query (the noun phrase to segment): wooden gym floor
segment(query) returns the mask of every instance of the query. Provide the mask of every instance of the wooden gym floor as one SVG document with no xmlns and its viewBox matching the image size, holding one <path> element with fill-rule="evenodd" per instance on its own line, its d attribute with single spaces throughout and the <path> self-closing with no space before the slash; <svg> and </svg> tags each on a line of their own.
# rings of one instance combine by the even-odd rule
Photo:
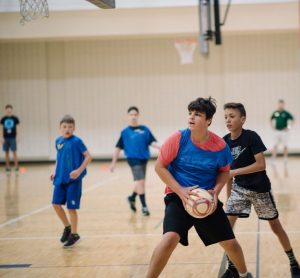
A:
<svg viewBox="0 0 300 278">
<path fill-rule="evenodd" d="M 84 181 L 84 189 L 79 216 L 79 232 L 83 240 L 72 249 L 64 250 L 58 240 L 63 228 L 51 206 L 52 186 L 49 177 L 55 165 L 42 165 L 38 166 L 24 165 L 19 176 L 6 176 L 2 168 L 0 176 L 0 277 L 111 277 L 115 278 L 144 277 L 152 252 L 161 237 L 163 212 L 164 208 L 163 199 L 164 186 L 155 173 L 153 167 L 155 162 L 151 161 L 148 166 L 147 179 L 147 199 L 151 214 L 148 218 L 141 215 L 139 203 L 136 215 L 130 212 L 126 198 L 132 190 L 132 180 L 131 173 L 125 162 L 119 162 L 115 173 L 110 174 L 107 163 L 92 163 L 89 167 L 87 176 Z M 275 236 L 271 232 L 267 222 L 257 220 L 254 212 L 250 218 L 238 220 L 235 230 L 236 236 L 243 248 L 249 269 L 255 277 L 268 278 L 283 278 L 290 277 L 288 260 Z M 268 167 L 268 173 L 271 180 L 274 194 L 280 214 L 280 219 L 290 238 L 296 255 L 300 260 L 300 223 L 299 219 L 300 205 L 297 200 L 300 192 L 299 158 L 289 158 L 288 173 L 284 170 L 283 161 L 278 159 L 276 172 Z M 216 245 L 205 248 L 192 229 L 189 235 L 190 247 L 183 247 L 178 245 L 161 277 L 183 278 L 193 277 L 204 278 L 215 278 L 224 267 L 222 263 L 223 255 L 222 249 Z M 223 191 L 220 199 L 225 199 Z"/>
</svg>

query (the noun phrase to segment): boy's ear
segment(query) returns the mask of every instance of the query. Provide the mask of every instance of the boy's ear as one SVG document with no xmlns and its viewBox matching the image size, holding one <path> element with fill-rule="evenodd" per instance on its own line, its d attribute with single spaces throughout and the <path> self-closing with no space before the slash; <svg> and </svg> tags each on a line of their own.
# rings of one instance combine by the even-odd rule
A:
<svg viewBox="0 0 300 278">
<path fill-rule="evenodd" d="M 212 121 L 212 119 L 207 119 L 208 125 L 209 127 L 211 125 Z"/>
<path fill-rule="evenodd" d="M 244 124 L 246 120 L 246 117 L 244 116 L 241 117 L 242 124 Z"/>
</svg>

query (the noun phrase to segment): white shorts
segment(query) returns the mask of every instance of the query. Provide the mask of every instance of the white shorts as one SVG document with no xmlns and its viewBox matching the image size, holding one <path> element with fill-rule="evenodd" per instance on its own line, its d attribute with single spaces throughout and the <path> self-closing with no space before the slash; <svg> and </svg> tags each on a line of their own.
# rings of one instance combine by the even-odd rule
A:
<svg viewBox="0 0 300 278">
<path fill-rule="evenodd" d="M 282 146 L 287 146 L 288 142 L 288 136 L 289 138 L 288 134 L 289 135 L 288 131 L 284 130 L 275 130 L 274 135 L 274 145 L 278 145 L 282 143 L 284 145 Z"/>
</svg>

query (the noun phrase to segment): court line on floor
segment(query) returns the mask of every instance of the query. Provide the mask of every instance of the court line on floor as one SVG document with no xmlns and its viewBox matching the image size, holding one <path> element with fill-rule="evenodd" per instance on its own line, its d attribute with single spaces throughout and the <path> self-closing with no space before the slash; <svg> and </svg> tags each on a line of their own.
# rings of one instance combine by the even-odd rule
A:
<svg viewBox="0 0 300 278">
<path fill-rule="evenodd" d="M 154 227 L 154 229 L 156 229 L 160 227 L 163 222 L 163 219 L 161 219 Z"/>
<path fill-rule="evenodd" d="M 161 236 L 161 234 L 138 234 L 135 233 L 131 234 L 113 234 L 101 235 L 97 235 L 81 236 L 82 240 L 86 239 L 105 238 L 115 238 L 142 237 L 152 237 Z M 23 240 L 49 240 L 54 239 L 56 240 L 60 237 L 52 236 L 43 236 L 41 237 L 6 237 L 0 238 L 0 241 Z"/>
<path fill-rule="evenodd" d="M 0 263 L 0 269 L 10 269 L 14 268 L 12 269 L 19 268 L 29 268 L 33 265 L 31 264 L 5 264 L 1 265 Z"/>
<path fill-rule="evenodd" d="M 261 232 L 260 229 L 260 221 L 261 220 L 257 219 L 257 230 L 256 232 L 252 232 L 250 233 L 255 234 L 257 235 L 256 240 L 256 278 L 259 278 L 260 276 L 260 235 L 263 234 L 273 234 L 273 232 L 272 231 L 266 232 Z M 225 251 L 224 253 L 221 262 L 218 274 L 218 277 L 222 277 L 220 276 L 225 272 L 227 264 L 227 257 Z M 243 234 L 248 233 L 250 232 L 241 232 L 240 234 Z M 235 234 L 239 234 L 240 233 L 235 232 Z M 295 232 L 298 233 L 299 233 L 299 231 Z M 289 234 L 288 231 L 287 233 Z"/>
<path fill-rule="evenodd" d="M 2 228 L 12 224 L 14 224 L 23 219 L 39 213 L 44 211 L 52 207 L 51 203 L 50 205 L 48 205 L 32 211 L 28 213 L 18 217 L 5 222 L 0 224 L 0 228 Z M 111 181 L 120 178 L 117 176 L 115 176 L 99 182 L 91 186 L 84 190 L 83 189 L 83 193 L 86 193 L 92 191 L 105 184 Z"/>
<path fill-rule="evenodd" d="M 46 266 L 35 266 L 33 265 L 29 268 L 32 269 L 40 269 L 66 268 L 81 268 L 100 267 L 128 267 L 137 266 L 135 267 L 142 266 L 149 266 L 149 264 L 147 263 L 130 263 L 126 264 L 102 264 L 82 265 L 63 265 L 59 266 L 55 265 L 51 266 L 52 265 Z M 177 262 L 171 263 L 171 262 L 167 264 L 176 266 L 180 265 L 184 266 L 185 265 L 217 265 L 217 263 L 215 262 Z"/>
<path fill-rule="evenodd" d="M 220 266 L 218 273 L 218 276 L 216 277 L 221 277 L 221 275 L 223 275 L 226 269 L 227 263 L 227 259 L 226 252 L 224 252 L 223 255 Z"/>
<path fill-rule="evenodd" d="M 257 230 L 256 247 L 256 278 L 259 278 L 260 276 L 260 219 L 257 219 Z"/>
<path fill-rule="evenodd" d="M 144 237 L 161 237 L 161 233 L 139 233 L 141 234 L 135 233 L 129 233 L 127 234 L 112 234 L 92 235 L 84 235 L 83 234 L 82 239 L 86 239 L 105 238 L 117 238 Z M 52 236 L 42 236 L 40 237 L 0 237 L 0 241 L 23 240 L 40 240 L 57 239 L 60 237 Z M 256 232 L 235 232 L 236 235 L 242 235 L 244 234 L 255 235 L 258 233 Z M 263 235 L 261 234 L 267 235 L 274 236 L 274 234 L 271 230 L 270 232 L 261 232 L 258 234 Z M 286 231 L 288 235 L 293 234 L 300 234 L 300 231 Z M 192 233 L 189 233 L 190 236 L 194 236 L 196 237 L 198 236 L 196 232 Z"/>
</svg>

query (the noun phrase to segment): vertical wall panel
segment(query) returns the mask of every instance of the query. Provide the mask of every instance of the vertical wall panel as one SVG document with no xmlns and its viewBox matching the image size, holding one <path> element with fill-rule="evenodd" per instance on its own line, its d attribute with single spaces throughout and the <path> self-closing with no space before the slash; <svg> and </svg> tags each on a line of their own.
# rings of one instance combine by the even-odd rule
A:
<svg viewBox="0 0 300 278">
<path fill-rule="evenodd" d="M 0 45 L 0 65 L 1 71 L 0 78 L 1 110 L 4 111 L 5 104 L 10 103 L 13 105 L 15 114 L 19 117 L 21 122 L 20 129 L 20 136 L 19 152 L 21 157 L 28 159 L 35 157 L 41 159 L 48 158 L 49 154 L 48 141 L 49 143 L 49 131 L 47 123 L 48 116 L 47 105 L 47 85 L 46 52 L 45 43 L 4 43 Z"/>
<path fill-rule="evenodd" d="M 298 56 L 297 32 L 265 33 L 238 35 L 226 35 L 222 46 L 210 45 L 210 56 L 207 60 L 199 54 L 197 49 L 194 55 L 194 65 L 180 65 L 178 54 L 173 45 L 175 38 L 144 38 L 138 39 L 55 41 L 47 42 L 20 42 L 0 43 L 0 107 L 9 102 L 15 106 L 15 112 L 20 116 L 22 123 L 22 142 L 19 153 L 21 157 L 35 159 L 44 158 L 55 159 L 54 139 L 59 135 L 59 121 L 64 114 L 72 114 L 76 120 L 76 133 L 82 137 L 95 157 L 110 157 L 121 129 L 127 125 L 126 109 L 131 105 L 137 105 L 141 111 L 140 122 L 149 125 L 159 141 L 163 142 L 170 133 L 186 126 L 187 116 L 186 108 L 189 102 L 199 96 L 213 96 L 217 101 L 218 108 L 211 129 L 222 136 L 225 132 L 222 105 L 228 101 L 239 101 L 245 104 L 248 114 L 246 128 L 256 129 L 262 136 L 267 145 L 271 147 L 272 135 L 269 120 L 270 115 L 276 107 L 277 98 L 285 98 L 287 107 L 295 116 L 298 122 L 300 117 L 299 71 Z M 291 150 L 299 152 L 300 148 L 297 138 L 300 134 L 299 124 L 296 122 L 291 138 Z"/>
<path fill-rule="evenodd" d="M 225 62 L 226 66 L 224 73 L 226 101 L 240 101 L 245 104 L 248 115 L 245 127 L 254 129 L 259 132 L 269 148 L 273 145 L 273 135 L 270 123 L 270 115 L 277 107 L 277 101 L 280 97 L 286 101 L 286 109 L 292 112 L 296 119 L 300 118 L 299 109 L 300 100 L 299 87 L 300 83 L 299 66 L 297 62 L 297 37 L 295 33 L 281 33 L 277 34 L 254 34 L 247 36 L 231 36 L 226 38 L 225 43 Z M 299 124 L 296 124 L 291 133 L 291 147 L 299 150 L 299 145 L 297 138 L 300 131 Z"/>
</svg>

